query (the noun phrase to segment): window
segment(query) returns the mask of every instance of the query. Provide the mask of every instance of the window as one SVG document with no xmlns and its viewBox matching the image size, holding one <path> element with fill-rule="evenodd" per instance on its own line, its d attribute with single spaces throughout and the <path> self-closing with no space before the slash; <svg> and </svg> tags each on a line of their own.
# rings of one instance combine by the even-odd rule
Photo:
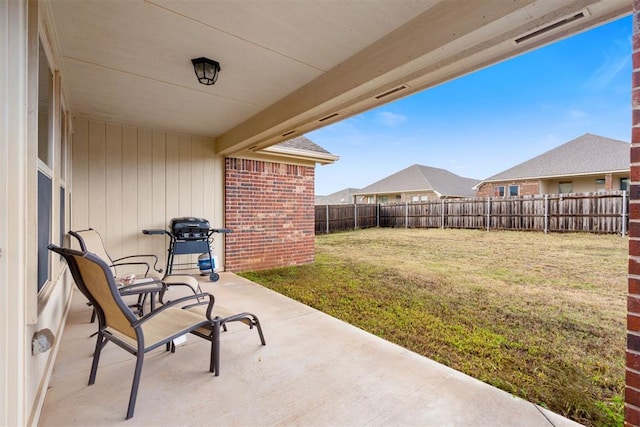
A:
<svg viewBox="0 0 640 427">
<path fill-rule="evenodd" d="M 428 197 L 427 195 L 424 195 L 420 196 L 420 201 L 428 201 Z"/>
<path fill-rule="evenodd" d="M 51 159 L 52 155 L 49 137 L 50 127 L 50 120 L 52 95 L 53 77 L 41 41 L 39 51 L 38 91 L 38 158 L 47 166 L 52 167 Z"/>
<path fill-rule="evenodd" d="M 596 179 L 595 182 L 595 191 L 598 192 L 603 192 L 606 190 L 605 185 L 606 182 L 605 179 Z"/>
<path fill-rule="evenodd" d="M 418 202 L 419 200 L 419 196 L 415 195 L 411 197 L 411 201 L 414 202 Z"/>
<path fill-rule="evenodd" d="M 509 196 L 518 196 L 519 194 L 519 186 L 517 185 L 510 185 L 509 188 Z"/>
<path fill-rule="evenodd" d="M 388 201 L 388 196 L 381 196 L 380 199 L 380 203 L 387 203 Z"/>
<path fill-rule="evenodd" d="M 37 238 L 37 262 L 38 292 L 42 289 L 49 279 L 50 275 L 50 252 L 47 247 L 51 240 L 53 189 L 52 182 L 53 152 L 51 148 L 51 132 L 50 119 L 53 109 L 53 76 L 40 39 L 39 48 L 38 94 L 38 152 L 39 164 L 37 174 L 37 207 L 38 215 Z"/>
<path fill-rule="evenodd" d="M 572 191 L 572 182 L 560 182 L 559 184 L 559 188 L 558 192 L 561 194 L 571 193 Z"/>
<path fill-rule="evenodd" d="M 505 186 L 496 186 L 495 189 L 494 195 L 498 197 L 504 197 L 505 193 Z"/>
<path fill-rule="evenodd" d="M 620 190 L 623 191 L 628 191 L 629 189 L 629 178 L 621 178 L 620 181 Z"/>
<path fill-rule="evenodd" d="M 52 179 L 42 171 L 38 171 L 38 228 L 37 232 L 38 248 L 38 291 L 40 291 L 49 278 L 49 252 L 47 247 L 50 242 L 51 230 L 52 202 Z"/>
</svg>

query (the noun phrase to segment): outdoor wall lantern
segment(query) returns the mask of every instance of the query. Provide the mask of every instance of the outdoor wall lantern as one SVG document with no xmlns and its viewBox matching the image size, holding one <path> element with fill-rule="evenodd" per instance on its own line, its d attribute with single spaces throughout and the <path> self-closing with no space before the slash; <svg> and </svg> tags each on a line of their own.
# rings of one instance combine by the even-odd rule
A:
<svg viewBox="0 0 640 427">
<path fill-rule="evenodd" d="M 205 57 L 199 57 L 201 58 L 192 59 L 192 63 L 194 68 L 195 73 L 199 82 L 204 85 L 211 85 L 215 84 L 218 78 L 218 74 L 221 69 L 220 64 L 216 61 L 209 59 Z"/>
</svg>

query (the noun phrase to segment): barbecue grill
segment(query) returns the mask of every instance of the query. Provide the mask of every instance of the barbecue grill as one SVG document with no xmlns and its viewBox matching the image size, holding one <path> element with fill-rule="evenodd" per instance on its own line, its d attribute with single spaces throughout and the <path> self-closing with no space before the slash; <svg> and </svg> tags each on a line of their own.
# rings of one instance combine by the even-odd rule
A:
<svg viewBox="0 0 640 427">
<path fill-rule="evenodd" d="M 167 274 L 171 274 L 174 269 L 174 265 L 179 267 L 175 269 L 188 270 L 193 269 L 193 263 L 175 263 L 175 255 L 198 254 L 208 254 L 209 262 L 211 267 L 210 280 L 215 281 L 219 280 L 219 276 L 214 270 L 214 264 L 211 249 L 214 233 L 228 233 L 232 230 L 224 228 L 216 229 L 210 228 L 210 224 L 208 220 L 202 218 L 188 217 L 172 218 L 169 225 L 170 231 L 157 229 L 143 230 L 143 234 L 167 234 L 170 238 L 167 260 Z"/>
</svg>

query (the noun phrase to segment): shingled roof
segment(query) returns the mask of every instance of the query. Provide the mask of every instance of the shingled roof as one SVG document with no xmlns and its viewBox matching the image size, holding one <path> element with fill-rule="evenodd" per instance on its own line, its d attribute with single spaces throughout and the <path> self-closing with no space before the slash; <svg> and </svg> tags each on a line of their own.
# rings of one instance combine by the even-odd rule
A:
<svg viewBox="0 0 640 427">
<path fill-rule="evenodd" d="M 492 182 L 518 179 L 545 178 L 584 175 L 608 172 L 628 171 L 630 167 L 630 143 L 623 141 L 604 137 L 588 133 L 584 135 L 522 163 L 488 178 L 481 182 Z"/>
<path fill-rule="evenodd" d="M 332 154 L 304 136 L 298 136 L 298 137 L 285 141 L 276 145 L 276 146 L 293 148 L 307 151 L 311 151 L 321 153 Z"/>
<path fill-rule="evenodd" d="M 333 154 L 313 142 L 304 136 L 299 136 L 283 142 L 282 142 L 266 148 L 260 151 L 265 153 L 276 154 L 291 157 L 310 159 L 322 164 L 332 163 L 338 160 L 339 156 Z"/>
<path fill-rule="evenodd" d="M 353 195 L 360 190 L 356 188 L 346 188 L 328 195 L 315 195 L 315 204 L 353 204 Z"/>
<path fill-rule="evenodd" d="M 472 197 L 476 195 L 472 188 L 480 181 L 475 179 L 461 177 L 444 169 L 415 164 L 372 184 L 356 192 L 357 195 L 400 193 L 424 191 L 432 190 L 442 196 Z"/>
</svg>

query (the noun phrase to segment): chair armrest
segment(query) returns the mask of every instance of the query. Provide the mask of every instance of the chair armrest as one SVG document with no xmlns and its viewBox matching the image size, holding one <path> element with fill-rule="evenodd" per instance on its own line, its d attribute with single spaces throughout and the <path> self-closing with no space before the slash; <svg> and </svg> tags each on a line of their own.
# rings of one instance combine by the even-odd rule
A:
<svg viewBox="0 0 640 427">
<path fill-rule="evenodd" d="M 166 289 L 166 284 L 160 280 L 156 280 L 142 279 L 147 281 L 141 282 L 135 282 L 131 284 L 122 286 L 118 286 L 118 290 L 121 295 L 125 296 L 130 295 L 134 295 L 146 292 L 152 292 L 156 291 L 163 294 Z"/>
<path fill-rule="evenodd" d="M 159 300 L 161 304 L 165 304 L 164 300 L 165 294 L 169 289 L 169 286 L 174 287 L 174 288 L 179 286 L 182 287 L 187 288 L 187 289 L 197 295 L 199 290 L 201 293 L 201 289 L 199 287 L 195 288 L 191 285 L 188 283 L 173 282 L 167 283 L 165 282 L 167 286 L 160 292 L 159 296 Z M 162 280 L 164 281 L 164 279 L 168 276 L 164 276 Z"/>
<path fill-rule="evenodd" d="M 209 293 L 200 293 L 202 294 L 191 295 L 172 301 L 148 314 L 140 318 L 131 324 L 133 327 L 137 327 L 155 316 L 172 307 L 178 306 L 185 303 L 187 301 L 195 299 L 206 298 L 208 297 L 209 301 L 200 302 L 203 304 L 208 304 L 208 307 L 206 311 L 207 319 L 212 321 L 211 314 L 215 301 L 215 299 L 213 295 Z"/>
<path fill-rule="evenodd" d="M 134 261 L 120 262 L 122 261 L 139 258 L 153 258 L 153 269 L 159 273 L 163 273 L 163 270 L 157 267 L 158 259 L 156 255 L 152 254 L 143 254 L 139 255 L 133 255 L 127 256 L 112 260 L 113 262 L 112 266 L 115 267 L 123 265 L 146 265 L 145 277 L 147 277 L 149 271 L 151 267 L 148 261 Z"/>
<path fill-rule="evenodd" d="M 144 275 L 146 278 L 150 269 L 150 265 L 148 263 L 144 262 L 124 262 L 122 263 L 114 263 L 109 265 L 109 267 L 113 267 L 115 268 L 123 266 L 131 265 L 133 266 L 138 265 L 145 266 L 146 268 Z"/>
</svg>

